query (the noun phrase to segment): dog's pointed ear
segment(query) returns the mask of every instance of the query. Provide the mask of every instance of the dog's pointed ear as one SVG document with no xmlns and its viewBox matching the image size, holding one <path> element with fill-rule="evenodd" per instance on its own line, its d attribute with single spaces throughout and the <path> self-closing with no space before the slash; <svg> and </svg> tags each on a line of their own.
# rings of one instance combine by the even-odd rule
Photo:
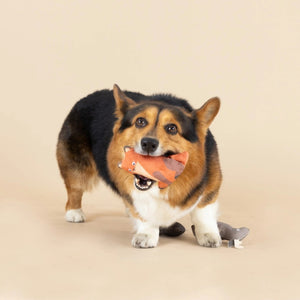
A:
<svg viewBox="0 0 300 300">
<path fill-rule="evenodd" d="M 123 115 L 130 106 L 132 106 L 136 105 L 136 102 L 130 98 L 126 96 L 124 92 L 121 90 L 117 84 L 114 84 L 113 89 L 113 93 L 116 105 L 116 113 L 118 116 Z"/>
<path fill-rule="evenodd" d="M 194 111 L 194 115 L 195 114 L 198 121 L 198 123 L 201 127 L 202 128 L 207 129 L 210 125 L 214 119 L 218 112 L 220 108 L 220 100 L 218 97 L 214 97 L 205 102 L 203 106 L 199 109 Z"/>
</svg>

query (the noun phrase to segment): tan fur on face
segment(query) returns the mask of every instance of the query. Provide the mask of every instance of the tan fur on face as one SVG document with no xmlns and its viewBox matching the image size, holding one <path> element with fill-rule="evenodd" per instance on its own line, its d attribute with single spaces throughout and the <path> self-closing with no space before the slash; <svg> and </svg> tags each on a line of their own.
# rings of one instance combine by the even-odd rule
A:
<svg viewBox="0 0 300 300">
<path fill-rule="evenodd" d="M 121 120 L 117 121 L 114 128 L 114 135 L 109 147 L 107 155 L 108 167 L 110 175 L 117 187 L 121 194 L 126 195 L 131 195 L 131 189 L 133 188 L 134 176 L 123 170 L 118 168 L 118 164 L 123 160 L 124 156 L 124 147 L 126 146 L 133 147 L 140 142 L 141 139 L 153 130 L 156 118 L 158 111 L 157 107 L 151 107 L 146 110 L 136 115 L 132 122 L 132 126 L 126 129 L 121 133 L 117 130 L 120 128 Z M 134 124 L 137 118 L 142 117 L 148 120 L 149 124 L 143 128 L 136 128 Z"/>
<path fill-rule="evenodd" d="M 167 109 L 163 109 L 160 113 L 159 118 L 155 132 L 155 136 L 159 141 L 161 146 L 164 150 L 164 152 L 171 151 L 178 153 L 191 150 L 191 143 L 182 137 L 182 129 L 179 122 L 173 114 L 172 112 Z M 174 135 L 170 134 L 165 131 L 165 126 L 169 124 L 175 124 L 177 127 L 178 133 Z"/>
<path fill-rule="evenodd" d="M 216 115 L 220 106 L 220 102 L 218 98 L 213 98 L 208 101 L 199 109 L 190 114 L 181 109 L 188 117 L 195 113 L 198 120 L 197 134 L 200 141 L 192 143 L 182 137 L 182 129 L 179 122 L 173 114 L 167 107 L 159 112 L 157 106 L 150 106 L 135 116 L 132 121 L 132 126 L 120 132 L 121 120 L 123 113 L 120 108 L 125 100 L 127 107 L 131 108 L 138 104 L 123 97 L 123 99 L 117 95 L 117 114 L 118 120 L 115 125 L 114 130 L 114 135 L 109 147 L 107 156 L 109 172 L 121 195 L 131 195 L 132 189 L 134 189 L 134 176 L 123 170 L 117 167 L 124 157 L 124 146 L 134 147 L 139 143 L 143 137 L 153 137 L 159 140 L 160 146 L 164 152 L 171 151 L 178 153 L 186 151 L 189 152 L 189 160 L 182 174 L 171 185 L 164 189 L 160 190 L 162 196 L 167 193 L 170 206 L 179 206 L 185 209 L 193 205 L 202 193 L 203 199 L 199 205 L 204 206 L 215 201 L 221 182 L 221 174 L 217 152 L 213 153 L 210 166 L 206 166 L 205 149 L 205 139 L 208 127 Z M 134 124 L 138 117 L 144 118 L 148 121 L 148 125 L 143 128 L 136 128 Z M 175 124 L 179 132 L 175 135 L 168 134 L 165 129 L 166 124 Z M 209 171 L 209 178 L 203 187 L 196 188 L 203 178 L 207 168 Z M 126 206 L 135 214 L 131 203 L 126 200 Z"/>
<path fill-rule="evenodd" d="M 153 134 L 155 130 L 155 124 L 158 112 L 158 108 L 153 106 L 148 108 L 135 116 L 132 122 L 133 126 L 130 130 L 125 130 L 124 135 L 119 137 L 125 141 L 125 142 L 128 141 L 132 142 L 132 146 L 135 146 L 143 137 L 150 136 L 155 137 L 155 134 Z M 138 118 L 143 118 L 147 120 L 148 121 L 148 125 L 147 125 L 143 128 L 136 128 L 134 124 Z"/>
<path fill-rule="evenodd" d="M 183 195 L 187 196 L 189 192 L 201 179 L 203 175 L 200 169 L 199 173 L 199 166 L 204 165 L 204 155 L 198 155 L 203 151 L 200 143 L 191 143 L 182 137 L 180 124 L 169 110 L 165 109 L 160 112 L 156 128 L 155 126 L 158 113 L 158 108 L 154 106 L 148 108 L 144 111 L 136 115 L 132 122 L 132 126 L 126 129 L 122 132 L 117 132 L 120 125 L 120 120 L 115 126 L 115 134 L 108 150 L 108 162 L 110 174 L 121 193 L 130 195 L 134 185 L 134 176 L 123 170 L 117 167 L 124 157 L 124 146 L 128 146 L 133 147 L 140 142 L 143 137 L 150 136 L 157 138 L 164 152 L 171 151 L 178 153 L 188 151 L 191 156 L 185 170 L 171 186 L 165 189 L 161 190 L 161 194 L 169 193 L 170 203 L 173 206 L 180 205 Z M 166 125 L 171 123 L 177 125 L 179 133 L 175 135 L 168 134 L 164 128 Z M 135 120 L 140 117 L 144 117 L 148 122 L 148 125 L 143 128 L 137 128 L 134 126 Z"/>
<path fill-rule="evenodd" d="M 156 107 L 152 107 L 136 115 L 132 122 L 132 126 L 128 128 L 121 132 L 117 131 L 120 127 L 121 123 L 121 118 L 116 123 L 114 129 L 114 135 L 109 147 L 107 155 L 108 167 L 111 176 L 121 194 L 125 195 L 130 195 L 133 187 L 134 176 L 123 170 L 118 168 L 118 164 L 123 160 L 124 156 L 124 147 L 128 146 L 133 148 L 138 142 L 152 130 L 153 130 L 157 114 L 158 111 Z M 147 119 L 148 123 L 147 127 L 141 128 L 137 128 L 134 126 L 135 120 L 140 117 Z"/>
</svg>

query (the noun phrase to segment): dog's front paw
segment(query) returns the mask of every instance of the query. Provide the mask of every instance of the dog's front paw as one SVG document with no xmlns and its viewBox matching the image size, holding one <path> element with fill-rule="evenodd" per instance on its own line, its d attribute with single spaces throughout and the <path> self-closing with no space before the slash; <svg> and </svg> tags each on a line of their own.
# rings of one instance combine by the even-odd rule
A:
<svg viewBox="0 0 300 300">
<path fill-rule="evenodd" d="M 141 233 L 136 233 L 138 234 L 135 234 L 132 240 L 132 246 L 134 246 L 136 248 L 152 248 L 157 246 L 158 242 L 158 235 Z"/>
<path fill-rule="evenodd" d="M 72 209 L 67 211 L 65 215 L 65 217 L 66 221 L 71 222 L 77 223 L 84 222 L 85 220 L 85 216 L 81 208 L 79 209 Z"/>
<path fill-rule="evenodd" d="M 206 247 L 209 247 L 214 248 L 219 247 L 222 245 L 222 241 L 219 233 L 213 232 L 202 232 L 196 228 L 195 229 L 194 231 L 196 239 L 199 245 Z"/>
</svg>

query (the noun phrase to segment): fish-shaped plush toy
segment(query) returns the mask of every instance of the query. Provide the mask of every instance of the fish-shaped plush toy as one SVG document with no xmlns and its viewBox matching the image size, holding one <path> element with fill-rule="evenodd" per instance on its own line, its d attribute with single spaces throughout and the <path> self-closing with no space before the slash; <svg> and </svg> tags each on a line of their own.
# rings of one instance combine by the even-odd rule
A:
<svg viewBox="0 0 300 300">
<path fill-rule="evenodd" d="M 165 188 L 175 181 L 178 176 L 182 173 L 188 160 L 189 155 L 188 152 L 184 152 L 177 154 L 171 155 L 167 157 L 163 156 L 151 156 L 143 155 L 136 153 L 133 149 L 129 147 L 125 147 L 124 150 L 125 152 L 125 156 L 123 160 L 119 165 L 119 167 L 133 174 L 136 174 L 150 179 L 158 182 L 158 186 L 162 189 Z"/>
</svg>

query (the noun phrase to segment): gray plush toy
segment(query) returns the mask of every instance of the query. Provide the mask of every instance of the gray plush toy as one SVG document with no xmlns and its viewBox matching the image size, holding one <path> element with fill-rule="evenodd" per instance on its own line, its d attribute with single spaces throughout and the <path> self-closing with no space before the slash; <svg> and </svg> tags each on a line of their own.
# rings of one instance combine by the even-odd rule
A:
<svg viewBox="0 0 300 300">
<path fill-rule="evenodd" d="M 238 228 L 234 228 L 232 227 L 228 224 L 222 222 L 218 222 L 218 226 L 222 240 L 229 240 L 228 247 L 242 248 L 241 243 L 242 240 L 248 235 L 249 231 L 249 229 L 245 227 Z"/>
<path fill-rule="evenodd" d="M 242 240 L 248 235 L 249 231 L 249 229 L 245 227 L 238 228 L 234 228 L 228 224 L 227 224 L 223 222 L 217 222 L 220 234 L 222 240 L 228 240 L 228 247 L 243 248 L 243 246 L 241 246 Z M 184 233 L 185 229 L 183 225 L 177 222 L 172 225 L 166 228 L 161 227 L 160 230 L 160 235 L 163 235 L 171 237 L 176 237 Z M 195 235 L 195 227 L 193 224 L 191 227 L 194 235 Z"/>
<path fill-rule="evenodd" d="M 245 227 L 238 228 L 234 228 L 228 224 L 222 222 L 218 222 L 218 226 L 220 234 L 222 240 L 229 240 L 228 247 L 243 248 L 243 246 L 241 246 L 242 240 L 248 235 L 249 231 L 249 229 Z M 195 227 L 196 226 L 192 225 L 192 229 L 194 236 L 195 234 Z"/>
<path fill-rule="evenodd" d="M 249 228 L 246 227 L 236 228 L 231 227 L 230 225 L 222 222 L 218 222 L 218 226 L 220 233 L 221 239 L 229 241 L 228 243 L 228 247 L 241 248 L 243 248 L 242 243 L 241 241 L 247 236 L 249 232 Z M 195 234 L 195 225 L 192 225 L 192 229 L 194 236 Z"/>
</svg>

